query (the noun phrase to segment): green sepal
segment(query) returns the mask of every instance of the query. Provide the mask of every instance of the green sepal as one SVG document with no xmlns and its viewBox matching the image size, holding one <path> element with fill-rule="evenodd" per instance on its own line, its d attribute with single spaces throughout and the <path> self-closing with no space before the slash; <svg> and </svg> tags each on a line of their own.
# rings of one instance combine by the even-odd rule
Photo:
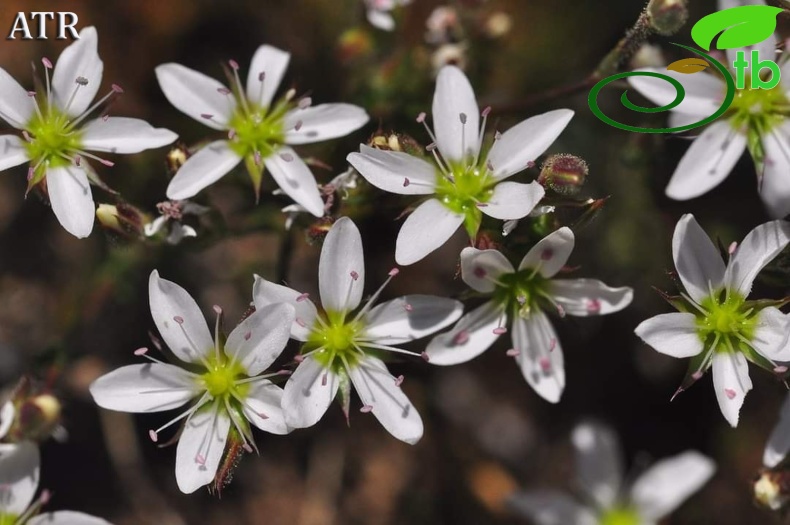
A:
<svg viewBox="0 0 790 525">
<path fill-rule="evenodd" d="M 681 296 L 671 296 L 667 293 L 654 286 L 653 289 L 656 292 L 668 303 L 679 312 L 688 313 L 693 313 L 697 310 L 692 310 L 693 307 Z"/>
<path fill-rule="evenodd" d="M 482 212 L 475 207 L 475 208 L 469 210 L 465 213 L 464 222 L 464 226 L 471 241 L 474 242 L 482 222 Z"/>
<path fill-rule="evenodd" d="M 690 358 L 687 371 L 679 387 L 673 395 L 671 399 L 672 401 L 678 395 L 692 386 L 707 370 L 710 365 L 709 363 L 704 370 L 699 370 L 710 350 L 709 346 L 706 345 L 703 351 L 697 355 Z M 699 371 L 701 372 L 700 377 L 694 377 L 694 374 Z"/>
<path fill-rule="evenodd" d="M 350 411 L 351 389 L 351 381 L 344 367 L 339 367 L 337 373 L 339 384 L 338 394 L 341 407 L 346 419 L 347 425 L 350 425 Z"/>
<path fill-rule="evenodd" d="M 246 168 L 253 184 L 255 195 L 255 201 L 257 205 L 259 203 L 261 186 L 262 184 L 262 179 L 265 168 L 263 164 L 259 165 L 256 164 L 254 155 L 247 155 L 244 160 Z"/>
<path fill-rule="evenodd" d="M 223 455 L 213 480 L 209 487 L 210 492 L 220 496 L 223 489 L 231 483 L 235 470 L 240 463 L 245 452 L 244 447 L 244 441 L 235 427 L 232 424 L 228 434 L 227 443 Z"/>
</svg>

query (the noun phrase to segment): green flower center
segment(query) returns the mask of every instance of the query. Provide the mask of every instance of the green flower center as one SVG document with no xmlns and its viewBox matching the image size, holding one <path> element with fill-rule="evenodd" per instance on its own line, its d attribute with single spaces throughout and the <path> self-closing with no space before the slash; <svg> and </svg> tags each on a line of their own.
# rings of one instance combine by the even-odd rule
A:
<svg viewBox="0 0 790 525">
<path fill-rule="evenodd" d="M 360 347 L 359 340 L 364 330 L 364 323 L 358 320 L 347 321 L 344 315 L 333 312 L 327 312 L 327 319 L 319 318 L 311 331 L 307 341 L 302 349 L 302 353 L 314 352 L 312 356 L 324 367 L 337 372 L 346 367 L 353 367 L 358 363 L 360 356 Z"/>
<path fill-rule="evenodd" d="M 56 108 L 54 104 L 47 110 L 47 104 L 41 104 L 41 115 L 37 112 L 24 128 L 31 138 L 24 143 L 33 166 L 37 167 L 34 177 L 40 180 L 44 175 L 46 167 L 61 167 L 70 165 L 75 152 L 81 150 L 81 133 L 72 127 L 72 121 L 67 115 Z"/>
<path fill-rule="evenodd" d="M 0 513 L 0 525 L 17 525 L 17 521 L 19 517 L 13 514 Z"/>
<path fill-rule="evenodd" d="M 715 345 L 713 351 L 732 351 L 741 347 L 740 342 L 749 341 L 753 338 L 757 322 L 755 309 L 746 304 L 745 299 L 736 292 L 729 291 L 725 299 L 721 301 L 722 293 L 716 293 L 702 301 L 700 305 L 707 314 L 701 312 L 697 313 L 697 327 L 699 336 L 703 342 Z"/>
<path fill-rule="evenodd" d="M 750 133 L 764 135 L 769 132 L 786 118 L 790 109 L 787 98 L 780 86 L 769 89 L 750 89 L 748 76 L 746 89 L 737 90 L 733 101 L 726 115 L 729 117 L 731 125 L 736 129 L 747 128 Z"/>
<path fill-rule="evenodd" d="M 465 219 L 465 226 L 471 238 L 476 236 L 482 217 L 479 205 L 484 205 L 490 200 L 496 181 L 487 167 L 478 165 L 467 165 L 459 163 L 448 162 L 451 179 L 441 170 L 437 169 L 436 176 L 436 194 L 439 200 L 449 209 L 456 213 L 464 215 Z"/>
<path fill-rule="evenodd" d="M 246 377 L 246 371 L 241 364 L 235 362 L 231 362 L 223 356 L 220 360 L 214 354 L 208 361 L 207 371 L 200 375 L 200 381 L 209 394 L 216 399 L 229 398 L 233 398 L 244 399 L 249 391 L 249 383 L 244 383 L 238 384 L 238 380 Z"/>
<path fill-rule="evenodd" d="M 599 521 L 600 525 L 641 525 L 642 520 L 639 514 L 635 509 L 628 507 L 615 507 L 604 512 L 600 517 Z"/>
<path fill-rule="evenodd" d="M 528 268 L 511 273 L 504 274 L 499 277 L 497 286 L 493 294 L 493 300 L 502 306 L 505 311 L 515 316 L 527 317 L 533 308 L 538 307 L 540 300 L 547 300 L 546 288 L 549 280 L 540 275 L 537 270 Z"/>
<path fill-rule="evenodd" d="M 251 157 L 254 161 L 256 156 L 262 159 L 272 155 L 285 141 L 284 124 L 284 117 L 290 105 L 287 103 L 281 102 L 272 109 L 258 106 L 250 102 L 244 104 L 238 103 L 236 111 L 228 124 L 233 133 L 230 142 L 231 149 L 240 156 L 246 159 Z"/>
</svg>

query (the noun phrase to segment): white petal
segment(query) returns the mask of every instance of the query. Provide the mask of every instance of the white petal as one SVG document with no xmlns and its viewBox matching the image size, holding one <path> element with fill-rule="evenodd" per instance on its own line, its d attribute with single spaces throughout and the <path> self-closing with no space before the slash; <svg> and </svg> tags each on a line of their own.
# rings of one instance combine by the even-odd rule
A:
<svg viewBox="0 0 790 525">
<path fill-rule="evenodd" d="M 177 446 L 176 457 L 176 478 L 179 489 L 186 494 L 192 493 L 201 487 L 210 483 L 214 478 L 224 451 L 231 423 L 230 417 L 224 409 L 218 410 L 219 401 L 199 410 L 187 420 Z"/>
<path fill-rule="evenodd" d="M 428 336 L 444 328 L 457 320 L 463 312 L 463 303 L 452 299 L 426 295 L 407 295 L 381 304 L 373 308 L 366 316 L 367 325 L 365 329 L 365 336 L 375 338 L 375 343 L 387 345 L 398 345 Z"/>
<path fill-rule="evenodd" d="M 564 362 L 562 349 L 552 326 L 545 314 L 539 310 L 534 310 L 528 318 L 517 317 L 513 323 L 513 333 L 512 337 L 514 347 L 519 353 L 516 359 L 526 380 L 539 395 L 550 402 L 557 403 L 561 397 L 565 384 Z"/>
<path fill-rule="evenodd" d="M 763 465 L 769 468 L 774 468 L 785 458 L 790 450 L 790 393 L 783 403 L 779 415 L 779 419 L 772 430 L 767 442 L 763 455 Z"/>
<path fill-rule="evenodd" d="M 676 200 L 686 200 L 697 197 L 711 190 L 723 181 L 730 172 L 746 148 L 746 136 L 733 128 L 729 121 L 717 121 L 706 128 L 701 135 L 694 140 L 676 168 L 666 189 L 666 196 Z"/>
<path fill-rule="evenodd" d="M 480 355 L 494 343 L 499 336 L 494 330 L 502 326 L 502 322 L 505 316 L 504 312 L 500 306 L 493 302 L 487 302 L 462 317 L 456 325 L 449 331 L 434 338 L 425 349 L 431 364 L 438 365 L 452 365 L 466 362 Z"/>
<path fill-rule="evenodd" d="M 144 232 L 146 236 L 153 236 L 160 232 L 167 223 L 169 221 L 168 217 L 163 216 L 159 216 L 151 222 L 144 225 Z"/>
<path fill-rule="evenodd" d="M 317 311 L 313 302 L 304 295 L 290 288 L 267 281 L 256 274 L 253 290 L 253 299 L 256 309 L 260 309 L 272 304 L 287 303 L 295 309 L 295 319 L 291 327 L 291 338 L 301 341 L 306 341 L 317 316 Z"/>
<path fill-rule="evenodd" d="M 295 318 L 295 310 L 290 304 L 279 303 L 262 307 L 241 322 L 230 334 L 225 344 L 225 353 L 229 356 L 234 356 L 235 360 L 243 366 L 248 376 L 256 376 L 268 368 L 282 352 L 290 336 L 290 330 Z"/>
<path fill-rule="evenodd" d="M 208 355 L 214 351 L 214 342 L 203 315 L 200 309 L 188 292 L 175 283 L 159 277 L 158 270 L 153 270 L 149 279 L 149 301 L 152 317 L 164 341 L 175 356 L 182 361 L 193 363 L 201 363 L 201 358 Z"/>
<path fill-rule="evenodd" d="M 86 110 L 100 88 L 103 70 L 103 64 L 97 52 L 98 40 L 97 33 L 94 27 L 88 27 L 80 30 L 79 38 L 63 50 L 56 63 L 52 75 L 52 88 L 54 97 L 58 107 L 66 111 L 71 116 L 78 116 Z M 75 82 L 79 76 L 89 81 L 85 86 L 78 86 Z M 74 96 L 72 101 L 72 96 L 78 87 Z M 66 107 L 71 99 L 70 106 Z"/>
<path fill-rule="evenodd" d="M 765 155 L 764 168 L 759 186 L 760 195 L 770 214 L 774 218 L 782 218 L 790 214 L 790 124 L 786 123 L 762 136 L 762 142 Z M 790 77 L 790 71 L 786 74 Z"/>
<path fill-rule="evenodd" d="M 14 421 L 16 413 L 14 405 L 12 401 L 5 401 L 0 408 L 0 439 L 6 436 Z"/>
<path fill-rule="evenodd" d="M 365 145 L 360 145 L 360 152 L 348 154 L 347 160 L 369 183 L 387 192 L 406 195 L 427 195 L 435 192 L 436 168 L 431 164 L 417 157 L 401 152 L 379 150 Z"/>
<path fill-rule="evenodd" d="M 430 199 L 419 206 L 409 215 L 402 226 L 397 238 L 395 258 L 397 263 L 404 266 L 415 263 L 443 245 L 463 223 L 465 216 L 453 212 L 436 199 Z"/>
<path fill-rule="evenodd" d="M 359 363 L 348 371 L 351 380 L 363 404 L 372 407 L 371 411 L 386 430 L 396 438 L 409 444 L 416 444 L 423 435 L 423 423 L 419 414 L 402 390 L 397 381 L 388 371 L 384 363 L 379 359 L 368 356 L 360 359 Z"/>
<path fill-rule="evenodd" d="M 679 507 L 686 499 L 699 490 L 714 474 L 716 467 L 714 462 L 706 456 L 694 451 L 688 451 L 658 462 L 638 478 L 631 489 L 631 500 L 638 509 L 641 516 L 648 520 L 658 521 Z"/>
<path fill-rule="evenodd" d="M 246 94 L 249 100 L 254 102 L 262 107 L 269 107 L 276 91 L 280 84 L 287 68 L 290 58 L 289 53 L 269 45 L 262 45 L 256 51 L 252 59 L 248 73 Z M 264 75 L 261 83 L 261 73 Z"/>
<path fill-rule="evenodd" d="M 103 519 L 79 512 L 71 511 L 58 511 L 39 515 L 32 518 L 27 522 L 27 525 L 112 525 Z"/>
<path fill-rule="evenodd" d="M 444 158 L 450 161 L 461 162 L 467 156 L 473 156 L 478 152 L 479 128 L 479 110 L 473 89 L 463 72 L 455 66 L 447 65 L 440 70 L 437 79 L 432 108 L 434 130 L 438 148 Z M 462 125 L 461 114 L 465 115 L 466 123 Z"/>
<path fill-rule="evenodd" d="M 296 369 L 285 385 L 282 401 L 282 408 L 285 414 L 285 421 L 290 428 L 304 428 L 312 426 L 320 420 L 337 394 L 339 383 L 338 377 L 330 370 L 326 369 L 312 357 L 307 357 Z"/>
<path fill-rule="evenodd" d="M 88 150 L 127 154 L 138 153 L 147 149 L 157 148 L 172 143 L 178 136 L 171 131 L 163 128 L 154 128 L 146 121 L 139 119 L 120 117 L 109 117 L 105 120 L 101 118 L 90 121 L 81 129 L 83 147 Z"/>
<path fill-rule="evenodd" d="M 25 163 L 28 159 L 28 155 L 23 142 L 19 137 L 12 135 L 2 135 L 0 138 L 0 171 Z M 0 100 L 2 100 L 1 95 Z"/>
<path fill-rule="evenodd" d="M 671 111 L 671 112 L 695 117 L 691 122 L 695 122 L 713 114 L 718 110 L 726 89 L 724 82 L 718 77 L 708 73 L 690 74 L 684 74 L 662 68 L 640 68 L 634 72 L 652 72 L 668 76 L 680 82 L 686 92 L 682 102 Z M 677 92 L 673 85 L 667 81 L 653 77 L 635 75 L 626 78 L 630 85 L 651 102 L 657 106 L 664 106 L 670 103 L 676 98 Z M 636 98 L 628 96 L 632 102 L 639 103 Z"/>
<path fill-rule="evenodd" d="M 535 525 L 600 525 L 592 511 L 583 506 L 566 494 L 554 491 L 533 491 L 531 492 L 518 492 L 510 497 L 509 504 L 516 512 L 534 521 Z"/>
<path fill-rule="evenodd" d="M 539 268 L 539 272 L 543 277 L 550 278 L 556 275 L 566 263 L 575 245 L 575 238 L 573 232 L 567 227 L 561 227 L 544 238 L 535 245 L 524 257 L 519 266 L 519 270 Z"/>
<path fill-rule="evenodd" d="M 678 222 L 675 228 L 672 241 L 673 257 L 678 275 L 690 297 L 696 301 L 700 302 L 722 286 L 725 273 L 725 265 L 719 251 L 691 214 L 684 214 Z"/>
<path fill-rule="evenodd" d="M 84 170 L 76 166 L 68 166 L 47 169 L 46 180 L 48 192 L 53 211 L 61 225 L 71 234 L 79 238 L 85 238 L 91 233 L 95 216 L 95 207 L 88 178 Z"/>
<path fill-rule="evenodd" d="M 221 130 L 227 129 L 228 122 L 232 117 L 236 107 L 236 103 L 231 94 L 224 94 L 227 89 L 224 85 L 216 80 L 201 73 L 176 63 L 167 63 L 156 67 L 155 71 L 160 87 L 168 100 L 175 108 L 202 124 L 214 129 Z"/>
<path fill-rule="evenodd" d="M 692 115 L 684 113 L 679 113 L 675 111 L 670 111 L 668 118 L 668 127 L 673 128 L 682 127 L 697 122 L 703 118 L 697 115 Z"/>
<path fill-rule="evenodd" d="M 636 335 L 657 351 L 663 354 L 678 358 L 692 357 L 702 352 L 704 348 L 703 342 L 700 338 L 694 314 L 685 312 L 673 312 L 652 317 L 639 324 L 635 330 Z"/>
<path fill-rule="evenodd" d="M 158 412 L 180 407 L 201 393 L 197 376 L 177 366 L 161 363 L 147 363 L 124 366 L 98 378 L 90 385 L 90 392 L 96 404 L 103 408 L 117 411 L 137 413 Z"/>
<path fill-rule="evenodd" d="M 738 427 L 739 413 L 746 395 L 752 389 L 752 383 L 749 376 L 747 363 L 745 357 L 739 352 L 734 353 L 715 353 L 712 359 L 713 379 L 713 385 L 720 409 L 724 417 L 732 427 Z"/>
<path fill-rule="evenodd" d="M 599 280 L 593 279 L 559 279 L 549 282 L 549 292 L 555 301 L 559 303 L 567 314 L 577 316 L 604 315 L 620 311 L 631 303 L 633 296 L 633 290 L 629 287 L 610 287 Z"/>
<path fill-rule="evenodd" d="M 529 214 L 543 197 L 546 192 L 538 182 L 534 181 L 528 184 L 509 182 L 504 182 L 497 184 L 490 199 L 479 209 L 485 214 L 496 219 L 505 220 L 512 220 L 522 218 Z"/>
<path fill-rule="evenodd" d="M 193 155 L 184 163 L 170 182 L 167 189 L 167 198 L 175 200 L 181 200 L 190 198 L 228 173 L 243 159 L 229 147 L 229 143 L 224 140 L 218 140 L 203 147 Z"/>
<path fill-rule="evenodd" d="M 285 140 L 287 144 L 296 145 L 313 143 L 328 140 L 345 136 L 357 130 L 366 124 L 369 118 L 364 109 L 358 106 L 342 103 L 333 103 L 292 110 L 285 116 L 284 127 L 286 131 Z M 295 128 L 298 122 L 302 122 L 298 132 Z"/>
<path fill-rule="evenodd" d="M 360 303 L 364 287 L 365 277 L 364 257 L 361 237 L 358 229 L 351 219 L 343 217 L 334 223 L 326 237 L 322 249 L 319 262 L 319 287 L 323 309 L 329 312 L 344 313 L 355 309 Z"/>
<path fill-rule="evenodd" d="M 282 190 L 298 204 L 317 217 L 324 216 L 324 204 L 319 192 L 315 178 L 309 168 L 293 149 L 285 145 L 278 149 L 276 153 L 265 158 L 264 163 L 270 174 Z"/>
<path fill-rule="evenodd" d="M 753 337 L 750 342 L 753 348 L 761 355 L 773 361 L 787 362 L 790 361 L 790 345 L 788 345 L 788 338 L 790 338 L 790 316 L 786 315 L 774 307 L 767 307 L 760 311 L 756 317 L 757 323 Z"/>
<path fill-rule="evenodd" d="M 736 291 L 744 297 L 748 296 L 751 290 L 753 282 L 759 272 L 778 255 L 787 245 L 790 241 L 790 223 L 783 221 L 773 221 L 758 226 L 751 231 L 738 246 L 727 267 L 724 279 L 726 287 Z"/>
<path fill-rule="evenodd" d="M 515 271 L 512 265 L 502 253 L 494 249 L 480 250 L 471 247 L 463 248 L 460 256 L 461 266 L 461 275 L 464 282 L 476 291 L 483 293 L 492 293 L 496 288 L 496 282 L 501 275 Z"/>
<path fill-rule="evenodd" d="M 32 97 L 29 96 L 27 91 L 10 75 L 2 68 L 0 68 L 0 117 L 14 127 L 18 129 L 23 129 L 32 118 L 35 113 L 35 104 Z"/>
<path fill-rule="evenodd" d="M 506 131 L 494 143 L 488 155 L 487 159 L 493 168 L 494 176 L 500 180 L 508 177 L 526 168 L 529 163 L 534 161 L 547 150 L 567 126 L 575 112 L 568 109 L 560 109 L 547 112 L 527 119 Z"/>
<path fill-rule="evenodd" d="M 370 24 L 379 29 L 387 31 L 392 31 L 395 27 L 395 22 L 394 18 L 391 14 L 375 9 L 367 9 L 367 18 Z"/>
<path fill-rule="evenodd" d="M 18 516 L 22 514 L 32 502 L 39 483 L 39 477 L 40 457 L 37 445 L 31 442 L 24 442 L 16 444 L 0 444 L 0 487 L 4 487 L 2 507 L 3 512 Z"/>
<path fill-rule="evenodd" d="M 595 423 L 584 423 L 575 427 L 572 434 L 572 440 L 576 453 L 576 461 L 577 481 L 579 488 L 597 504 L 602 509 L 613 507 L 620 495 L 623 473 L 623 469 L 620 445 L 617 435 L 610 427 Z"/>
<path fill-rule="evenodd" d="M 284 413 L 281 407 L 283 392 L 281 388 L 267 380 L 262 380 L 253 383 L 244 402 L 243 411 L 246 418 L 258 428 L 267 432 L 280 435 L 288 434 L 290 430 L 285 421 Z"/>
</svg>

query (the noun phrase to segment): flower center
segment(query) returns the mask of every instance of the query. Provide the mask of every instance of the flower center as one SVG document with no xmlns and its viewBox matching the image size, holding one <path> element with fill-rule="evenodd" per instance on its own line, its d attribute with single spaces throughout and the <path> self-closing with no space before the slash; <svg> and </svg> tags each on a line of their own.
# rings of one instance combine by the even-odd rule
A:
<svg viewBox="0 0 790 525">
<path fill-rule="evenodd" d="M 730 351 L 739 347 L 739 343 L 744 340 L 748 341 L 753 338 L 756 325 L 756 311 L 747 305 L 743 297 L 729 290 L 725 299 L 721 301 L 721 294 L 715 294 L 701 302 L 701 306 L 708 314 L 698 313 L 697 318 L 698 333 L 703 342 L 707 342 L 712 338 L 714 343 L 718 339 L 714 351 Z"/>
<path fill-rule="evenodd" d="M 747 127 L 748 131 L 763 135 L 769 132 L 786 118 L 790 109 L 787 98 L 781 88 L 778 86 L 768 90 L 764 89 L 751 89 L 749 85 L 749 78 L 747 77 L 747 84 L 745 89 L 737 90 L 728 112 L 731 124 L 736 129 Z"/>
<path fill-rule="evenodd" d="M 545 291 L 546 285 L 549 281 L 540 275 L 537 270 L 528 268 L 511 273 L 500 275 L 493 297 L 494 301 L 503 306 L 504 310 L 515 316 L 528 317 L 533 307 L 537 307 L 540 298 L 548 299 L 548 295 Z"/>
<path fill-rule="evenodd" d="M 213 398 L 236 397 L 242 399 L 246 397 L 248 387 L 248 383 L 237 384 L 238 379 L 245 377 L 245 369 L 238 363 L 231 363 L 224 358 L 219 362 L 215 355 L 209 359 L 207 371 L 200 376 L 200 380 L 203 386 Z"/>
<path fill-rule="evenodd" d="M 635 509 L 628 507 L 615 507 L 605 511 L 601 516 L 599 521 L 600 525 L 640 525 L 642 521 L 641 517 Z"/>
<path fill-rule="evenodd" d="M 17 525 L 18 516 L 12 514 L 0 513 L 0 525 Z"/>
<path fill-rule="evenodd" d="M 304 347 L 302 353 L 314 352 L 312 356 L 325 368 L 330 368 L 335 371 L 347 366 L 352 367 L 357 364 L 360 356 L 359 346 L 357 340 L 363 330 L 363 323 L 359 321 L 345 321 L 344 316 L 331 312 L 327 312 L 327 320 L 317 320 L 313 330 L 312 330 Z"/>
<path fill-rule="evenodd" d="M 259 164 L 261 159 L 270 156 L 284 143 L 284 116 L 289 107 L 288 103 L 280 102 L 273 108 L 261 107 L 251 102 L 244 104 L 238 104 L 237 109 L 229 123 L 232 137 L 230 141 L 230 147 L 240 156 L 244 158 L 251 158 Z"/>
<path fill-rule="evenodd" d="M 436 172 L 436 195 L 445 206 L 456 213 L 464 215 L 465 219 L 465 225 L 470 237 L 475 237 L 482 218 L 480 208 L 492 197 L 495 181 L 486 167 L 477 165 L 466 165 L 458 163 L 447 163 L 452 180 L 439 168 Z"/>
<path fill-rule="evenodd" d="M 81 137 L 79 132 L 72 128 L 71 122 L 68 116 L 57 109 L 54 104 L 47 109 L 46 104 L 42 109 L 42 113 L 36 113 L 25 127 L 30 139 L 24 143 L 29 157 L 32 161 L 32 165 L 37 167 L 34 177 L 43 176 L 46 166 L 57 167 L 70 165 L 73 152 L 81 149 Z"/>
</svg>

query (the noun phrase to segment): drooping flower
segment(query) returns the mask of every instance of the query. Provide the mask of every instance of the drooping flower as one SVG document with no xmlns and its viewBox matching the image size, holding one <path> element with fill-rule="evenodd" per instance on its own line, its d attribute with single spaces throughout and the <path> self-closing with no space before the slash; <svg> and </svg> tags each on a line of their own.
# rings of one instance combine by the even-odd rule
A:
<svg viewBox="0 0 790 525">
<path fill-rule="evenodd" d="M 257 309 L 282 302 L 294 305 L 296 315 L 291 331 L 291 338 L 304 342 L 297 369 L 285 385 L 282 404 L 287 424 L 295 428 L 311 427 L 321 418 L 340 390 L 344 410 L 348 416 L 350 389 L 352 384 L 363 404 L 361 412 L 371 412 L 394 437 L 411 444 L 416 443 L 423 434 L 423 423 L 417 411 L 400 388 L 404 376 L 392 377 L 378 354 L 388 352 L 420 356 L 397 346 L 429 335 L 453 322 L 462 314 L 462 304 L 455 300 L 425 295 L 408 295 L 374 306 L 383 288 L 398 272 L 393 269 L 384 285 L 355 313 L 361 302 L 365 278 L 364 256 L 359 231 L 351 220 L 344 217 L 337 221 L 326 236 L 319 263 L 319 287 L 323 310 L 321 314 L 307 294 L 255 277 L 254 302 Z"/>
<path fill-rule="evenodd" d="M 17 444 L 0 444 L 0 524 L 7 525 L 110 525 L 107 521 L 87 514 L 71 511 L 62 511 L 40 514 L 42 506 L 48 502 L 50 495 L 46 490 L 34 501 L 34 497 L 39 485 L 40 455 L 37 446 L 31 442 L 24 442 Z"/>
<path fill-rule="evenodd" d="M 747 300 L 755 277 L 790 241 L 790 222 L 776 221 L 762 224 L 750 232 L 739 246 L 731 244 L 729 260 L 726 265 L 716 247 L 691 214 L 685 214 L 678 223 L 673 236 L 673 256 L 678 276 L 685 290 L 680 297 L 668 299 L 679 312 L 658 315 L 644 321 L 636 328 L 635 333 L 658 352 L 677 358 L 691 357 L 689 371 L 677 393 L 685 390 L 712 367 L 714 389 L 722 414 L 733 427 L 737 426 L 741 407 L 748 392 L 752 388 L 747 361 L 778 374 L 786 372 L 788 368 L 776 362 L 790 361 L 790 318 L 777 309 L 786 301 Z"/>
<path fill-rule="evenodd" d="M 166 243 L 173 245 L 179 244 L 185 238 L 197 236 L 197 232 L 193 227 L 182 223 L 183 215 L 201 215 L 208 212 L 210 208 L 188 201 L 165 201 L 157 204 L 157 208 L 161 215 L 145 225 L 143 230 L 146 237 L 154 237 L 164 230 L 167 230 Z"/>
<path fill-rule="evenodd" d="M 245 87 L 240 80 L 238 63 L 229 61 L 232 72 L 232 89 L 228 88 L 216 80 L 178 64 L 170 63 L 158 66 L 156 72 L 160 87 L 171 104 L 187 115 L 213 129 L 227 131 L 227 140 L 213 141 L 189 157 L 180 168 L 167 188 L 168 199 L 179 200 L 190 198 L 226 174 L 244 160 L 258 196 L 263 174 L 266 169 L 281 189 L 295 201 L 317 216 L 323 216 L 323 204 L 312 172 L 291 146 L 318 142 L 344 136 L 358 129 L 368 121 L 368 116 L 362 108 L 348 104 L 324 104 L 312 106 L 309 96 L 295 101 L 295 91 L 291 88 L 280 100 L 274 101 L 274 95 L 283 77 L 290 58 L 289 53 L 267 45 L 259 47 L 253 57 Z"/>
<path fill-rule="evenodd" d="M 728 176 L 745 150 L 749 151 L 756 169 L 759 193 L 770 215 L 776 219 L 790 214 L 790 122 L 787 117 L 787 108 L 790 103 L 790 69 L 783 67 L 780 83 L 771 90 L 751 88 L 747 69 L 745 88 L 737 90 L 733 102 L 725 115 L 707 127 L 693 142 L 676 168 L 666 189 L 666 195 L 675 200 L 687 200 L 703 195 L 717 186 Z M 660 68 L 644 68 L 637 70 L 665 74 L 680 82 L 685 90 L 685 99 L 669 113 L 669 127 L 677 127 L 693 123 L 711 115 L 718 110 L 726 91 L 726 84 L 721 78 L 707 73 L 683 74 Z M 668 82 L 645 76 L 628 77 L 629 83 L 654 104 L 665 105 L 675 99 L 676 91 Z M 751 48 L 726 49 L 727 65 L 735 63 L 737 51 L 756 51 L 761 60 L 774 60 L 787 63 L 786 56 L 776 60 L 777 37 L 773 36 Z M 744 5 L 765 5 L 764 0 L 719 0 L 719 10 Z"/>
<path fill-rule="evenodd" d="M 23 139 L 15 135 L 0 135 L 0 171 L 29 161 L 28 190 L 41 183 L 46 190 L 54 212 L 62 226 L 71 234 L 80 238 L 87 237 L 92 230 L 95 210 L 89 183 L 99 181 L 86 159 L 92 159 L 111 167 L 113 162 L 96 156 L 88 151 L 128 154 L 171 144 L 178 136 L 167 129 L 154 128 L 141 119 L 105 116 L 82 124 L 88 116 L 124 90 L 114 84 L 107 95 L 91 106 L 102 81 L 103 64 L 97 52 L 97 34 L 95 28 L 89 27 L 80 31 L 80 38 L 65 48 L 55 66 L 46 58 L 41 59 L 45 70 L 46 92 L 27 91 L 0 67 L 0 118 L 22 133 Z"/>
<path fill-rule="evenodd" d="M 464 224 L 471 240 L 476 237 L 483 214 L 502 220 L 520 219 L 530 213 L 544 195 L 544 189 L 536 182 L 526 184 L 502 181 L 533 164 L 535 159 L 544 152 L 559 135 L 573 116 L 573 111 L 565 109 L 552 111 L 526 120 L 495 138 L 493 145 L 487 153 L 482 151 L 485 126 L 489 110 L 479 111 L 471 85 L 461 70 L 454 66 L 445 66 L 439 73 L 433 101 L 433 114 L 435 134 L 426 126 L 433 142 L 427 149 L 434 154 L 435 164 L 404 152 L 384 151 L 361 145 L 359 153 L 350 153 L 347 159 L 368 182 L 383 190 L 398 194 L 431 196 L 411 213 L 402 226 L 396 242 L 396 260 L 399 264 L 408 265 L 418 261 L 444 244 L 460 226 Z M 421 114 L 417 121 L 424 122 L 425 115 Z M 479 126 L 480 114 L 484 122 Z"/>
<path fill-rule="evenodd" d="M 275 304 L 260 308 L 240 323 L 225 339 L 220 332 L 221 310 L 216 306 L 217 318 L 214 340 L 199 308 L 190 295 L 177 284 L 160 278 L 156 269 L 149 278 L 150 307 L 155 324 L 171 352 L 181 363 L 172 365 L 151 357 L 145 348 L 137 350 L 134 354 L 150 359 L 151 363 L 126 366 L 102 376 L 91 385 L 90 391 L 96 403 L 103 408 L 125 412 L 146 413 L 170 410 L 193 401 L 188 409 L 158 429 L 149 431 L 149 435 L 155 443 L 161 431 L 177 422 L 184 421 L 176 456 L 176 477 L 179 488 L 185 493 L 190 493 L 213 480 L 231 432 L 242 442 L 245 450 L 250 451 L 255 445 L 249 424 L 275 434 L 285 434 L 290 431 L 283 418 L 281 407 L 282 390 L 269 380 L 280 373 L 262 374 L 280 354 L 288 341 L 290 327 L 294 318 L 294 309 L 286 304 Z"/>
<path fill-rule="evenodd" d="M 367 11 L 367 18 L 370 24 L 379 29 L 387 31 L 392 31 L 395 27 L 395 20 L 391 12 L 398 7 L 404 6 L 410 4 L 412 0 L 363 0 Z"/>
<path fill-rule="evenodd" d="M 554 329 L 544 310 L 555 310 L 559 315 L 588 316 L 614 313 L 628 306 L 632 300 L 633 290 L 628 287 L 613 288 L 596 279 L 553 279 L 566 263 L 574 247 L 575 239 L 571 230 L 564 226 L 538 242 L 523 258 L 517 270 L 498 250 L 480 250 L 469 247 L 461 251 L 461 273 L 463 281 L 477 292 L 490 296 L 491 300 L 465 315 L 449 332 L 438 335 L 428 345 L 426 352 L 432 364 L 451 365 L 469 361 L 487 350 L 500 336 L 510 331 L 513 347 L 507 354 L 515 358 L 525 379 L 540 396 L 553 403 L 558 402 L 565 387 L 564 356 Z"/>
<path fill-rule="evenodd" d="M 585 503 L 581 503 L 575 498 L 563 492 L 552 490 L 528 491 L 518 492 L 511 497 L 510 504 L 514 510 L 532 519 L 536 525 L 654 525 L 670 514 L 694 493 L 704 486 L 713 475 L 716 467 L 711 459 L 695 451 L 688 451 L 660 461 L 645 471 L 628 487 L 624 481 L 620 444 L 612 429 L 599 424 L 586 423 L 578 426 L 573 431 L 572 440 L 576 454 L 576 487 L 585 497 Z"/>
</svg>

